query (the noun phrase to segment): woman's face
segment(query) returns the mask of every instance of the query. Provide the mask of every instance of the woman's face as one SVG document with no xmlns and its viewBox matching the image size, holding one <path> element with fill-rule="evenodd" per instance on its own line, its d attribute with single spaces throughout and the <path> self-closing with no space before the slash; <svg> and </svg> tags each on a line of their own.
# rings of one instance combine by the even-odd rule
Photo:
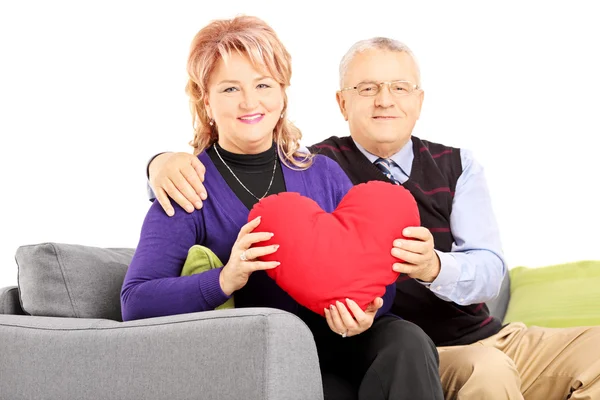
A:
<svg viewBox="0 0 600 400">
<path fill-rule="evenodd" d="M 221 59 L 210 77 L 208 84 L 208 95 L 205 104 L 209 117 L 213 119 L 218 129 L 219 143 L 223 148 L 233 153 L 248 154 L 256 154 L 267 150 L 272 146 L 274 129 L 281 115 L 284 105 L 283 88 L 267 72 L 257 70 L 246 56 L 235 53 L 225 61 Z"/>
</svg>

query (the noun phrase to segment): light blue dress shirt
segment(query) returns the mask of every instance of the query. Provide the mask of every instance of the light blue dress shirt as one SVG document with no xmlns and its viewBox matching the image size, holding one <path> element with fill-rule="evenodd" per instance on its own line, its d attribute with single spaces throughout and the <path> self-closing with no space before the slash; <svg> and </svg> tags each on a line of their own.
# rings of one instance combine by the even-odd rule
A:
<svg viewBox="0 0 600 400">
<path fill-rule="evenodd" d="M 492 209 L 490 196 L 482 166 L 475 161 L 471 152 L 461 148 L 460 152 L 463 171 L 457 182 L 450 218 L 450 227 L 454 240 L 451 251 L 447 253 L 435 250 L 441 262 L 441 271 L 432 283 L 425 283 L 436 296 L 447 301 L 452 301 L 460 305 L 468 305 L 489 301 L 497 296 L 507 269 L 502 250 L 498 226 Z M 394 178 L 404 184 L 410 176 L 414 157 L 412 141 L 409 141 L 404 147 L 390 158 L 396 164 L 390 169 Z M 373 164 L 379 157 L 370 153 L 355 141 L 356 146 Z"/>
</svg>

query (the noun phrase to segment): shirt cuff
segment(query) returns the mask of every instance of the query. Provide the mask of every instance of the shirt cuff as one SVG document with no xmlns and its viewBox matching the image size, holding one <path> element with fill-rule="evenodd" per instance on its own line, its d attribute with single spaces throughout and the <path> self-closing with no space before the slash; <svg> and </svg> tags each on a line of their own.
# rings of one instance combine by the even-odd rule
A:
<svg viewBox="0 0 600 400">
<path fill-rule="evenodd" d="M 150 185 L 149 181 L 148 180 L 146 187 L 147 185 L 147 193 L 148 199 L 152 202 L 153 202 L 157 199 L 156 198 L 155 194 Z"/>
<path fill-rule="evenodd" d="M 226 295 L 222 290 L 219 281 L 219 277 L 222 269 L 222 268 L 217 268 L 206 271 L 199 274 L 199 287 L 201 294 L 204 298 L 205 302 L 209 305 L 210 309 L 214 309 L 227 301 L 231 296 Z"/>
<path fill-rule="evenodd" d="M 151 157 L 147 163 L 146 169 L 147 181 L 146 185 L 147 187 L 147 195 L 150 201 L 154 202 L 156 200 L 155 193 L 154 193 L 149 181 L 149 169 L 150 165 L 154 159 L 160 155 L 165 153 L 166 152 L 161 152 Z"/>
<path fill-rule="evenodd" d="M 431 291 L 446 298 L 451 298 L 452 294 L 456 289 L 461 272 L 460 264 L 457 261 L 451 254 L 435 250 L 440 260 L 440 271 L 437 277 L 430 283 L 428 285 Z"/>
</svg>

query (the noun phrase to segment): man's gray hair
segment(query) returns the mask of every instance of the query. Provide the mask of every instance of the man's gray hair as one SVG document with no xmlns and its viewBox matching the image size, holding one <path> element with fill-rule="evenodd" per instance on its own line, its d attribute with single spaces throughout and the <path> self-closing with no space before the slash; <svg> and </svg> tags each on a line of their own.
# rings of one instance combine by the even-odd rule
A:
<svg viewBox="0 0 600 400">
<path fill-rule="evenodd" d="M 362 40 L 355 43 L 347 52 L 343 57 L 340 63 L 339 70 L 340 84 L 340 88 L 343 88 L 343 81 L 348 67 L 353 58 L 359 53 L 372 49 L 377 49 L 398 52 L 404 52 L 410 55 L 415 63 L 417 72 L 417 85 L 421 86 L 420 68 L 416 59 L 413 53 L 407 45 L 397 40 L 384 37 L 376 37 L 370 39 Z"/>
</svg>

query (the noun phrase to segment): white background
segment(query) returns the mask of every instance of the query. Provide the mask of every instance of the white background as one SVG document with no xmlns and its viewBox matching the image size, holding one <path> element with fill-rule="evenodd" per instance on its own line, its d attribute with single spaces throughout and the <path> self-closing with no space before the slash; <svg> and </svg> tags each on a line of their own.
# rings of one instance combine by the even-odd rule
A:
<svg viewBox="0 0 600 400">
<path fill-rule="evenodd" d="M 305 146 L 333 135 L 347 135 L 347 129 L 335 102 L 338 61 L 354 41 L 375 36 L 388 36 L 407 42 L 420 62 L 426 96 L 422 116 L 414 134 L 444 144 L 469 148 L 485 167 L 509 266 L 536 266 L 585 259 L 600 259 L 598 202 L 600 77 L 600 25 L 592 2 L 496 2 L 364 2 L 355 5 L 348 2 L 221 1 L 153 2 L 102 1 L 58 2 L 2 1 L 0 12 L 0 287 L 18 282 L 14 253 L 19 245 L 50 241 L 100 246 L 135 247 L 146 210 L 145 165 L 150 155 L 163 150 L 188 151 L 192 132 L 184 86 L 186 81 L 185 66 L 189 44 L 195 33 L 209 21 L 242 13 L 259 16 L 273 26 L 293 56 L 294 72 L 290 94 L 290 116 L 303 131 Z"/>
</svg>

